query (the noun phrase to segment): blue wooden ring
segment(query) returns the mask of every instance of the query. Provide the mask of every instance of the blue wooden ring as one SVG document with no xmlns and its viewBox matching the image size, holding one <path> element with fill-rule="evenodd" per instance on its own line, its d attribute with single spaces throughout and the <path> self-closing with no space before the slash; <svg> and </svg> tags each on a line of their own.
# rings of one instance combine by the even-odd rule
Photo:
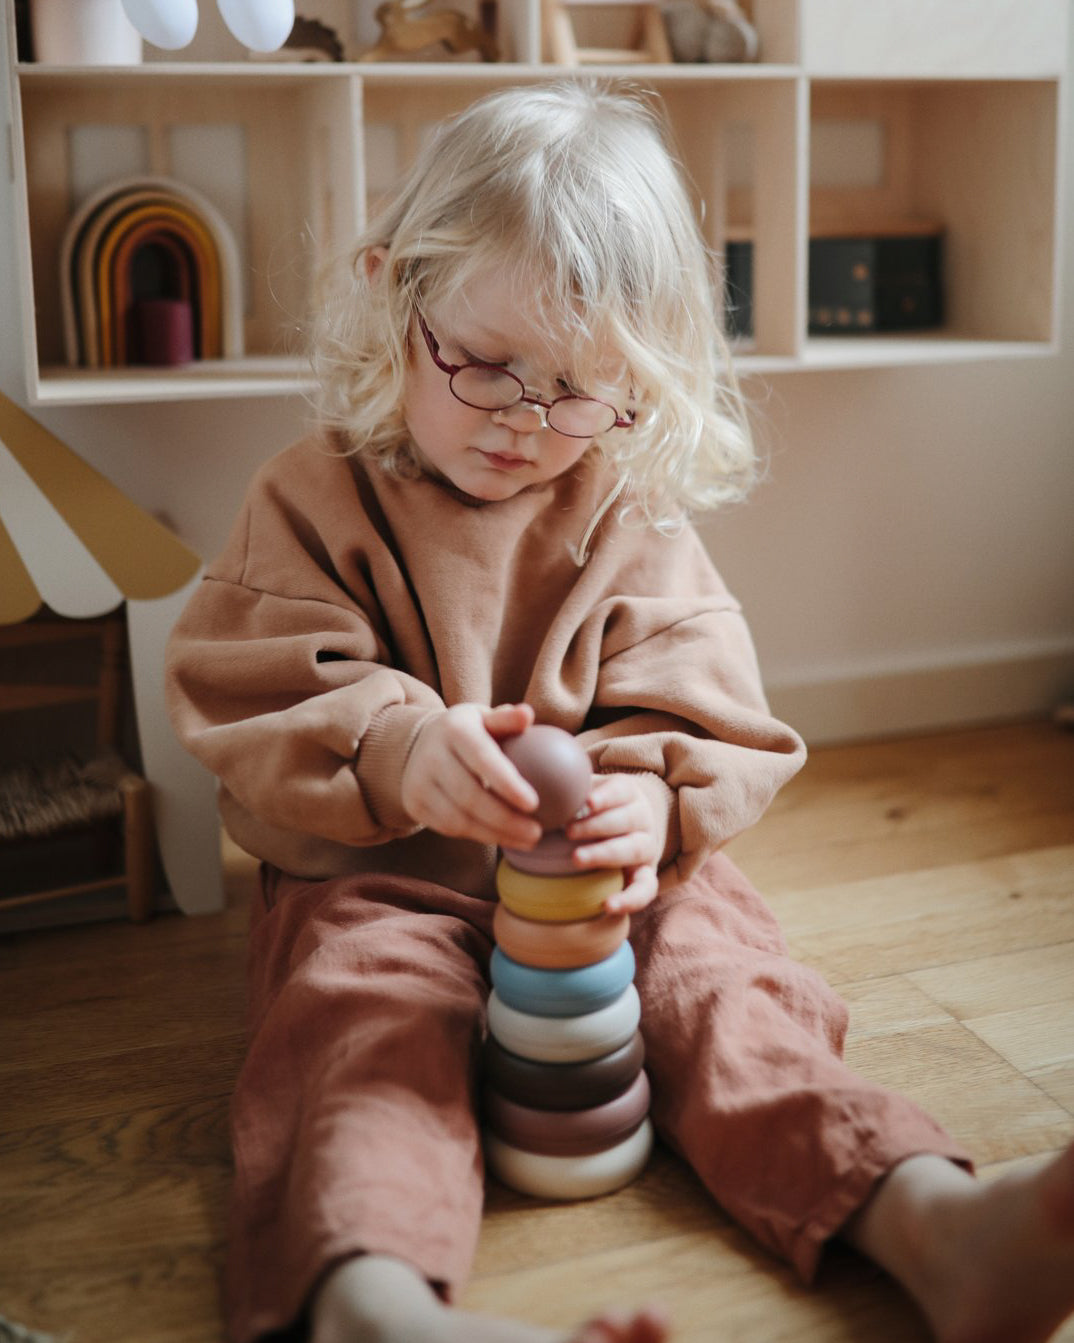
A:
<svg viewBox="0 0 1074 1343">
<path fill-rule="evenodd" d="M 547 969 L 531 967 L 510 958 L 497 946 L 492 953 L 490 968 L 492 982 L 502 1001 L 518 1011 L 544 1017 L 571 1017 L 596 1011 L 615 1000 L 633 980 L 635 972 L 635 957 L 629 941 L 623 941 L 611 955 L 591 965 L 570 969 Z"/>
</svg>

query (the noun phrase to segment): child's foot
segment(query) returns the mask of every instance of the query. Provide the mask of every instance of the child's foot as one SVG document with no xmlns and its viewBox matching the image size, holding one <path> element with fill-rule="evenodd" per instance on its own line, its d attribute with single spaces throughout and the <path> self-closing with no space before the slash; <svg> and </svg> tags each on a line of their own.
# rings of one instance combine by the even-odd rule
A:
<svg viewBox="0 0 1074 1343">
<path fill-rule="evenodd" d="M 1074 1144 L 1043 1167 L 1017 1171 L 988 1183 L 978 1182 L 945 1159 L 930 1156 L 913 1158 L 897 1167 L 878 1189 L 872 1200 L 846 1229 L 848 1238 L 901 1281 L 923 1310 L 939 1343 L 1044 1343 L 1074 1311 Z"/>
<path fill-rule="evenodd" d="M 667 1324 L 660 1312 L 649 1308 L 635 1313 L 606 1312 L 570 1334 L 469 1314 L 447 1307 L 416 1271 L 400 1261 L 380 1256 L 367 1256 L 347 1261 L 327 1277 L 314 1301 L 311 1343 L 664 1343 L 670 1336 Z"/>
</svg>

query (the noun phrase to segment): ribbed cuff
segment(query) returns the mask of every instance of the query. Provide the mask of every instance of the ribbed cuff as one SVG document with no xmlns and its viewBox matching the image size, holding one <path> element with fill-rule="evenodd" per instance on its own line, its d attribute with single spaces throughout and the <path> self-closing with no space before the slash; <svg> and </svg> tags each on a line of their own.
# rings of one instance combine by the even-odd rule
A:
<svg viewBox="0 0 1074 1343">
<path fill-rule="evenodd" d="M 375 819 L 385 828 L 402 832 L 411 832 L 419 828 L 403 807 L 401 796 L 401 781 L 410 752 L 424 723 L 443 710 L 410 704 L 396 704 L 385 707 L 373 717 L 362 736 L 354 768 L 364 798 Z"/>
</svg>

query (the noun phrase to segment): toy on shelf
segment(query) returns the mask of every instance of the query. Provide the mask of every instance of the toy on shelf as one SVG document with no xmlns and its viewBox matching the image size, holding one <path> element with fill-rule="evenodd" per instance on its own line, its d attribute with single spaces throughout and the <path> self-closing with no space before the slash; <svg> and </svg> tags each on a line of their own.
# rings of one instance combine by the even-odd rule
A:
<svg viewBox="0 0 1074 1343">
<path fill-rule="evenodd" d="M 457 11 L 430 9 L 431 0 L 387 0 L 377 6 L 374 15 L 381 30 L 380 40 L 357 58 L 363 62 L 405 60 L 430 47 L 442 44 L 452 56 L 472 51 L 477 52 L 483 61 L 492 62 L 499 59 L 499 51 L 495 39 L 480 23 Z"/>
<path fill-rule="evenodd" d="M 504 752 L 539 795 L 537 818 L 546 832 L 534 850 L 505 850 L 496 875 L 500 901 L 494 916 L 494 935 L 483 1097 L 486 1155 L 491 1171 L 504 1183 L 522 1193 L 555 1200 L 587 1198 L 612 1192 L 633 1180 L 646 1165 L 653 1141 L 638 994 L 633 982 L 635 963 L 628 937 L 629 916 L 605 913 L 604 901 L 624 886 L 621 869 L 580 871 L 572 863 L 574 846 L 563 829 L 584 803 L 592 779 L 588 756 L 569 733 L 541 724 L 502 743 Z"/>
<path fill-rule="evenodd" d="M 759 40 L 757 32 L 736 0 L 671 0 L 663 8 L 664 20 L 674 60 L 682 63 L 732 63 L 757 61 L 759 54 Z"/>
<path fill-rule="evenodd" d="M 291 32 L 295 22 L 294 0 L 216 0 L 223 21 L 234 37 L 253 52 L 271 52 L 281 47 Z M 131 23 L 152 44 L 170 51 L 189 45 L 195 34 L 198 21 L 197 0 L 122 0 L 123 7 Z"/>
<path fill-rule="evenodd" d="M 60 248 L 60 286 L 67 360 L 71 366 L 114 368 L 137 364 L 178 364 L 193 359 L 239 358 L 243 348 L 241 269 L 236 239 L 222 215 L 200 192 L 171 178 L 139 177 L 110 182 L 84 202 L 69 221 Z"/>
</svg>

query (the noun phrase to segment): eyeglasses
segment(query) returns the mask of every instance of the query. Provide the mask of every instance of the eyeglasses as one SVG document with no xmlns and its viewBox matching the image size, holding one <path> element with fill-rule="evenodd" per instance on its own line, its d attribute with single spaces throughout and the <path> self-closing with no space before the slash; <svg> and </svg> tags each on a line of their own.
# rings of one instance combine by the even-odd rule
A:
<svg viewBox="0 0 1074 1343">
<path fill-rule="evenodd" d="M 590 438 L 614 428 L 631 428 L 634 422 L 634 412 L 621 416 L 613 406 L 598 399 L 570 394 L 549 401 L 529 394 L 523 381 L 503 366 L 476 362 L 453 365 L 441 359 L 438 342 L 419 313 L 418 322 L 433 362 L 440 370 L 449 375 L 449 389 L 457 400 L 472 408 L 488 411 L 504 411 L 521 404 L 543 411 L 543 424 L 566 437 Z"/>
</svg>

